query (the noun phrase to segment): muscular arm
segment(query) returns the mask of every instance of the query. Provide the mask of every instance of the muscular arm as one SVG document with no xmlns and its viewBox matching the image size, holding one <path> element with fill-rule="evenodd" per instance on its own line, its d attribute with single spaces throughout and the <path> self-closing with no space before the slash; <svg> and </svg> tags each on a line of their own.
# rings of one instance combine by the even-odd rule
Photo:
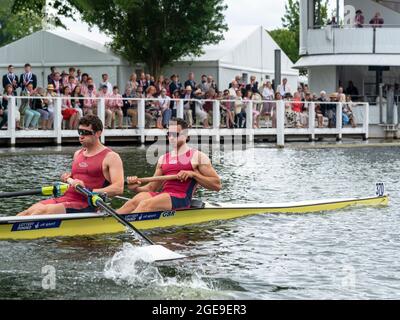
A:
<svg viewBox="0 0 400 320">
<path fill-rule="evenodd" d="M 214 191 L 220 191 L 222 187 L 221 180 L 219 176 L 215 170 L 212 166 L 209 157 L 202 152 L 198 151 L 196 156 L 192 160 L 192 164 L 195 171 L 193 177 L 200 185 L 207 189 Z"/>
<path fill-rule="evenodd" d="M 122 160 L 118 154 L 114 152 L 110 152 L 104 160 L 103 166 L 107 168 L 108 176 L 110 183 L 110 185 L 104 188 L 98 189 L 94 189 L 93 192 L 104 193 L 104 192 L 111 197 L 122 194 L 124 190 L 124 173 Z"/>
</svg>

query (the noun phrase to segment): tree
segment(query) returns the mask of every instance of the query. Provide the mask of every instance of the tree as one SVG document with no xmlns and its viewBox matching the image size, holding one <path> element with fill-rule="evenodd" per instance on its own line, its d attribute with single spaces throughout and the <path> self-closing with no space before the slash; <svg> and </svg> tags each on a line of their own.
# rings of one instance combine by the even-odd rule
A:
<svg viewBox="0 0 400 320">
<path fill-rule="evenodd" d="M 269 31 L 269 33 L 274 40 L 290 59 L 292 62 L 296 62 L 299 58 L 299 46 L 297 40 L 297 35 L 293 32 L 287 29 L 277 29 L 275 30 Z"/>
<path fill-rule="evenodd" d="M 41 29 L 42 27 L 42 15 L 33 9 L 27 7 L 22 10 L 16 12 L 11 10 L 14 4 L 13 1 L 7 0 L 0 0 L 0 46 L 4 46 Z M 29 15 L 29 19 L 25 18 Z"/>
<path fill-rule="evenodd" d="M 200 1 L 184 0 L 67 0 L 63 2 L 59 0 L 54 0 L 49 4 L 57 10 L 58 14 L 69 17 L 74 17 L 74 11 L 81 13 L 82 19 L 92 26 L 96 25 L 101 30 L 112 38 L 111 46 L 114 51 L 124 57 L 131 63 L 145 62 L 151 73 L 156 76 L 160 74 L 163 67 L 186 55 L 201 55 L 203 45 L 215 44 L 223 39 L 222 31 L 227 29 L 224 19 L 223 12 L 226 8 L 222 0 L 204 0 Z M 44 0 L 16 0 L 15 8 L 23 8 L 32 3 L 42 2 Z M 37 11 L 44 11 L 38 7 Z M 56 24 L 61 25 L 60 20 Z"/>
</svg>

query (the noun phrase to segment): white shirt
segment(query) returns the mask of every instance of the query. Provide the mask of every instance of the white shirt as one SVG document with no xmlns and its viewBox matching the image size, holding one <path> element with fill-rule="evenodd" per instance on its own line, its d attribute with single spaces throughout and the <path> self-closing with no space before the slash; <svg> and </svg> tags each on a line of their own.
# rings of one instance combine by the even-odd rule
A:
<svg viewBox="0 0 400 320">
<path fill-rule="evenodd" d="M 99 86 L 99 90 L 101 90 L 101 87 L 105 85 L 107 86 L 107 92 L 108 94 L 112 94 L 113 92 L 113 87 L 111 83 L 107 81 L 108 82 L 101 82 Z"/>
<path fill-rule="evenodd" d="M 277 91 L 278 92 L 280 93 L 282 97 L 284 97 L 286 93 L 291 93 L 291 89 L 288 83 L 285 84 L 287 85 L 283 85 L 283 84 L 278 86 Z"/>
</svg>

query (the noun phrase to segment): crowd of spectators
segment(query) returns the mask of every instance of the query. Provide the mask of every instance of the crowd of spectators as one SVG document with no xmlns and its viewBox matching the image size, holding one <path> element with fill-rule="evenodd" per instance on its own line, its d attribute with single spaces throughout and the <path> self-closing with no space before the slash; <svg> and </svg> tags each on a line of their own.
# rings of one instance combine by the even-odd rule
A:
<svg viewBox="0 0 400 320">
<path fill-rule="evenodd" d="M 175 73 L 169 78 L 160 75 L 156 80 L 149 74 L 141 73 L 139 77 L 133 72 L 125 85 L 123 94 L 121 94 L 118 87 L 109 82 L 109 74 L 104 74 L 97 85 L 91 76 L 72 67 L 66 72 L 59 72 L 54 66 L 47 78 L 47 88 L 37 87 L 37 78 L 30 65 L 26 64 L 24 73 L 17 77 L 11 64 L 8 69 L 8 73 L 3 76 L 3 93 L 0 110 L 0 129 L 7 124 L 7 111 L 11 95 L 17 96 L 17 89 L 22 97 L 16 111 L 16 128 L 30 130 L 51 130 L 53 126 L 56 98 L 61 96 L 61 111 L 65 129 L 77 129 L 80 117 L 89 114 L 98 114 L 99 98 L 105 98 L 105 125 L 106 129 L 138 128 L 138 107 L 141 99 L 145 98 L 145 127 L 167 128 L 170 118 L 177 116 L 178 103 L 183 103 L 184 118 L 189 123 L 189 127 L 197 127 L 210 128 L 213 120 L 213 101 L 220 100 L 221 127 L 230 128 L 245 128 L 250 106 L 253 117 L 252 128 L 260 128 L 260 119 L 265 120 L 266 127 L 276 127 L 276 105 L 279 100 L 285 100 L 285 121 L 287 125 L 300 128 L 308 126 L 310 102 L 315 102 L 316 123 L 321 127 L 325 126 L 332 127 L 336 126 L 336 102 L 345 103 L 343 108 L 344 122 L 356 126 L 352 111 L 351 95 L 358 96 L 358 90 L 350 80 L 347 90 L 339 88 L 338 92 L 328 97 L 324 91 L 319 96 L 312 94 L 307 85 L 300 85 L 294 92 L 285 77 L 278 86 L 269 80 L 261 84 L 252 75 L 248 84 L 238 75 L 230 82 L 225 90 L 220 90 L 211 75 L 202 75 L 200 83 L 196 83 L 194 72 L 189 73 L 183 84 Z"/>
<path fill-rule="evenodd" d="M 369 27 L 379 28 L 383 26 L 384 24 L 384 20 L 382 17 L 380 12 L 376 12 L 373 17 L 369 20 L 369 24 L 365 24 L 365 18 L 361 9 L 358 9 L 354 17 L 354 27 L 358 28 Z M 332 16 L 331 19 L 328 20 L 327 25 L 329 25 L 333 27 L 338 27 L 339 25 L 336 16 Z"/>
</svg>

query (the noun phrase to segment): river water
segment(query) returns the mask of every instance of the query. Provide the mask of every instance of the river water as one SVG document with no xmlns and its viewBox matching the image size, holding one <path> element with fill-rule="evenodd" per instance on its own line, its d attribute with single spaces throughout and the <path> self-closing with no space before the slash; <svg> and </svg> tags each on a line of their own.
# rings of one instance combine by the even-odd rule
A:
<svg viewBox="0 0 400 320">
<path fill-rule="evenodd" d="M 223 190 L 218 194 L 206 191 L 200 194 L 205 200 L 224 202 L 262 202 L 266 203 L 370 195 L 374 195 L 376 182 L 384 182 L 391 197 L 389 206 L 376 208 L 353 208 L 334 212 L 297 215 L 261 215 L 226 221 L 146 232 L 154 241 L 180 253 L 199 256 L 191 259 L 172 263 L 148 264 L 138 259 L 136 247 L 139 243 L 129 234 L 35 240 L 31 241 L 2 241 L 0 247 L 0 298 L 35 299 L 400 299 L 400 293 L 400 209 L 399 193 L 400 160 L 398 147 L 328 148 L 312 148 L 290 147 L 280 150 L 258 143 L 254 148 L 234 152 L 222 151 L 214 160 L 215 166 L 223 181 Z M 1 172 L 0 191 L 10 191 L 33 188 L 57 181 L 61 172 L 68 171 L 75 147 L 7 150 L 0 150 Z M 149 176 L 153 174 L 154 166 L 146 161 L 147 148 L 141 147 L 113 148 L 120 153 L 125 165 L 125 175 Z M 7 199 L 1 201 L 1 216 L 15 214 L 40 197 Z M 55 276 L 55 283 L 48 284 L 46 276 L 51 273 Z M 114 206 L 121 204 L 113 201 Z"/>
</svg>

